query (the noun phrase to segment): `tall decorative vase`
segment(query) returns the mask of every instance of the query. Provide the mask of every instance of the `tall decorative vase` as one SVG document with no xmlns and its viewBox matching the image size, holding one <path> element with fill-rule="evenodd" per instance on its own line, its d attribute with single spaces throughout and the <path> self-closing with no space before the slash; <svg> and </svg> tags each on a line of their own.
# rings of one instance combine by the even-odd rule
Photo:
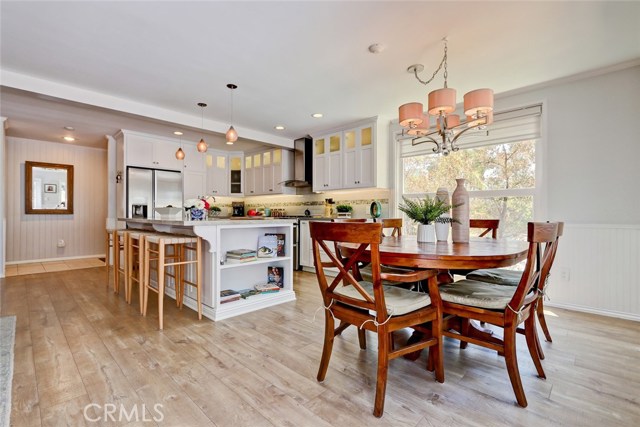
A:
<svg viewBox="0 0 640 427">
<path fill-rule="evenodd" d="M 447 219 L 451 217 L 450 213 L 445 213 L 439 218 L 446 218 L 443 222 L 435 221 L 435 229 L 436 237 L 437 241 L 447 241 L 449 235 L 450 223 Z M 436 196 L 437 199 L 449 205 L 451 204 L 448 191 L 445 187 L 441 187 L 437 189 Z"/>
<path fill-rule="evenodd" d="M 435 238 L 435 230 L 433 224 L 418 224 L 417 235 L 417 243 L 435 243 L 436 239 Z"/>
<path fill-rule="evenodd" d="M 452 222 L 452 238 L 454 243 L 465 243 L 469 242 L 469 196 L 465 186 L 465 179 L 456 179 L 457 185 L 452 195 L 452 218 L 458 222 Z M 455 205 L 460 205 L 456 207 Z"/>
</svg>

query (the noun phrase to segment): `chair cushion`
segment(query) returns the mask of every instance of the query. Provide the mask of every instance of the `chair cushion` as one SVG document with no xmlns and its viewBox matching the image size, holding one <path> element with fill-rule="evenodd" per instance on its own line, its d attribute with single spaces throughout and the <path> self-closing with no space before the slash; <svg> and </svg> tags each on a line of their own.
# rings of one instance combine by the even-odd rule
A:
<svg viewBox="0 0 640 427">
<path fill-rule="evenodd" d="M 482 269 L 476 270 L 466 275 L 467 279 L 502 285 L 512 286 L 516 286 L 519 284 L 523 271 L 518 271 L 495 268 L 493 269 Z"/>
<path fill-rule="evenodd" d="M 407 268 L 391 266 L 381 265 L 381 273 L 385 273 L 402 275 L 403 274 L 409 274 L 415 271 Z M 369 264 L 359 270 L 363 280 L 368 282 L 372 282 L 372 272 L 371 265 Z M 394 285 L 398 284 L 403 285 L 408 285 L 408 283 L 391 281 L 387 280 L 382 280 L 383 284 Z"/>
<path fill-rule="evenodd" d="M 453 283 L 445 284 L 439 286 L 440 295 L 443 301 L 470 306 L 489 309 L 505 309 L 512 298 L 517 288 L 512 286 L 505 286 L 479 281 L 465 279 Z"/>
<path fill-rule="evenodd" d="M 428 306 L 432 303 L 428 294 L 419 292 L 415 292 L 393 286 L 383 285 L 385 300 L 388 314 L 394 316 L 406 314 L 411 312 Z M 352 285 L 342 286 L 336 288 L 335 293 L 364 301 L 362 296 Z M 361 280 L 360 284 L 369 295 L 373 296 L 373 283 Z"/>
</svg>

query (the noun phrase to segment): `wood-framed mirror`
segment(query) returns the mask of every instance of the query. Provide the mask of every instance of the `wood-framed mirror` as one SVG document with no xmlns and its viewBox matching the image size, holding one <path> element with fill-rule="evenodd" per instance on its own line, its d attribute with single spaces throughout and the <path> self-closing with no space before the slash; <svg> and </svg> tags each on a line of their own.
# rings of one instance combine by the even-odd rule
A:
<svg viewBox="0 0 640 427">
<path fill-rule="evenodd" d="M 49 163 L 25 161 L 25 214 L 73 214 L 73 198 L 74 180 L 73 165 L 55 164 Z"/>
</svg>

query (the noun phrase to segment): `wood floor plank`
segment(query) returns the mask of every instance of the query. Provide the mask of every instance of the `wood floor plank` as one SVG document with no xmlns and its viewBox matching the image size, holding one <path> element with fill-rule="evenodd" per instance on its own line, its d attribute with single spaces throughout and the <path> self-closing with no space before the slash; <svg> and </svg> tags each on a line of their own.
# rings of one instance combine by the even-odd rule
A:
<svg viewBox="0 0 640 427">
<path fill-rule="evenodd" d="M 315 380 L 322 349 L 324 313 L 314 274 L 294 273 L 297 301 L 214 323 L 206 319 L 198 321 L 192 309 L 178 310 L 169 297 L 165 301 L 165 331 L 157 330 L 157 298 L 152 293 L 147 317 L 139 316 L 137 305 L 129 305 L 105 286 L 104 267 L 79 270 L 0 278 L 0 315 L 17 315 L 11 423 L 15 426 L 84 425 L 83 406 L 93 402 L 103 408 L 106 403 L 142 412 L 147 421 L 137 419 L 105 420 L 89 424 L 103 426 L 273 426 L 450 426 L 636 425 L 640 419 L 640 395 L 638 389 L 637 351 L 640 346 L 640 323 L 547 307 L 553 343 L 544 342 L 546 381 L 537 378 L 523 339 L 518 341 L 518 360 L 529 405 L 526 409 L 516 406 L 503 359 L 494 352 L 472 345 L 462 351 L 455 340 L 445 339 L 445 384 L 438 384 L 426 369 L 426 351 L 415 361 L 397 359 L 390 362 L 384 417 L 379 419 L 372 416 L 377 357 L 375 333 L 368 333 L 368 349 L 359 350 L 356 327 L 350 327 L 337 337 L 326 380 L 320 384 Z M 153 404 L 162 403 L 164 420 L 154 422 Z M 410 336 L 410 331 L 399 331 L 393 338 L 401 344 Z"/>
</svg>

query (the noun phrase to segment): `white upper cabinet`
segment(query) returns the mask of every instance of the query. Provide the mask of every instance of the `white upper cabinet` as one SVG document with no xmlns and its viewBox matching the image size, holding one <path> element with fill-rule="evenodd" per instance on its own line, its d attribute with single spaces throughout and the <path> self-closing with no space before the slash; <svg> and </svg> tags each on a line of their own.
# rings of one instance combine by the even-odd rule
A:
<svg viewBox="0 0 640 427">
<path fill-rule="evenodd" d="M 387 185 L 388 175 L 388 167 L 386 163 L 378 165 L 377 159 L 388 159 L 386 146 L 377 144 L 378 133 L 376 119 L 372 118 L 358 123 L 354 125 L 314 138 L 314 172 L 313 191 L 319 191 L 374 187 Z"/>
<path fill-rule="evenodd" d="M 228 157 L 227 153 L 210 150 L 206 154 L 207 158 L 206 162 L 207 168 L 207 193 L 216 196 L 226 196 L 229 194 L 228 189 Z"/>
<path fill-rule="evenodd" d="M 243 194 L 243 165 L 244 157 L 243 153 L 209 150 L 206 154 L 206 175 L 207 189 L 206 194 L 210 194 L 214 196 L 231 196 Z"/>
<path fill-rule="evenodd" d="M 281 185 L 282 182 L 292 178 L 293 174 L 293 152 L 285 149 L 278 148 L 257 153 L 251 155 L 247 154 L 245 161 L 245 173 L 246 177 L 245 196 L 277 194 L 288 194 L 296 191 L 285 187 Z"/>
<path fill-rule="evenodd" d="M 314 173 L 313 184 L 313 191 L 322 191 L 338 189 L 342 189 L 342 132 L 331 134 L 314 140 L 314 145 L 313 168 Z"/>
<path fill-rule="evenodd" d="M 148 135 L 140 134 L 128 131 L 123 131 L 126 154 L 126 165 L 131 166 L 136 166 L 159 169 L 178 170 L 183 170 L 183 161 L 176 159 L 175 154 L 180 146 L 176 141 L 164 139 Z"/>
<path fill-rule="evenodd" d="M 351 188 L 370 187 L 374 186 L 374 173 L 373 169 L 374 165 L 373 158 L 373 136 L 375 133 L 375 124 L 365 126 L 356 128 L 344 132 L 344 171 L 343 188 Z"/>
<path fill-rule="evenodd" d="M 182 147 L 185 154 L 185 157 L 183 161 L 183 168 L 185 172 L 188 171 L 193 172 L 206 173 L 206 154 L 197 151 L 196 145 L 190 144 L 183 144 Z"/>
</svg>

